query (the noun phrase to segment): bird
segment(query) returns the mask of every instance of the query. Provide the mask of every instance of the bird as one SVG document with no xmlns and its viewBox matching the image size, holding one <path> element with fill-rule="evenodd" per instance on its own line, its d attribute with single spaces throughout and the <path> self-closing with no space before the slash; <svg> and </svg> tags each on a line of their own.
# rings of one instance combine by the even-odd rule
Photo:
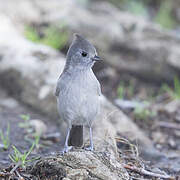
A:
<svg viewBox="0 0 180 180">
<path fill-rule="evenodd" d="M 92 69 L 93 65 L 97 62 L 101 61 L 101 58 L 97 54 L 95 47 L 87 40 L 76 32 L 73 36 L 73 40 L 68 50 L 66 58 L 66 62 L 63 71 L 58 79 L 56 87 L 55 94 L 57 101 L 57 107 L 60 117 L 67 125 L 67 131 L 66 135 L 65 142 L 62 152 L 65 153 L 69 151 L 73 147 L 83 147 L 83 130 L 84 126 L 89 127 L 90 146 L 85 149 L 93 152 L 94 148 L 92 136 L 92 128 L 93 122 L 96 118 L 99 113 L 100 109 L 100 103 L 101 89 L 100 84 L 95 75 Z"/>
</svg>

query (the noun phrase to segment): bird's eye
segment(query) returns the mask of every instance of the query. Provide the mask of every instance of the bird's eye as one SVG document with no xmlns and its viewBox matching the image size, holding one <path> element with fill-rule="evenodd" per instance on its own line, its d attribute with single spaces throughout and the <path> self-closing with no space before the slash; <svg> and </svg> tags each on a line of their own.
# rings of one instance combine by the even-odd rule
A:
<svg viewBox="0 0 180 180">
<path fill-rule="evenodd" d="M 88 56 L 87 55 L 87 54 L 84 50 L 82 53 L 83 58 L 84 57 Z"/>
</svg>

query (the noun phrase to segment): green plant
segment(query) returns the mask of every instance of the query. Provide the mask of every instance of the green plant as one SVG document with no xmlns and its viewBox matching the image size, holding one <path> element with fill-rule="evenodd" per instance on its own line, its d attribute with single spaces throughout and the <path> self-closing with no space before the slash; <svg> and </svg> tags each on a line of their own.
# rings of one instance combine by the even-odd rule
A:
<svg viewBox="0 0 180 180">
<path fill-rule="evenodd" d="M 145 5 L 142 1 L 137 0 L 133 0 L 131 1 L 127 1 L 127 8 L 129 12 L 132 12 L 130 13 L 140 16 L 138 15 L 143 16 L 147 16 L 147 11 Z"/>
<path fill-rule="evenodd" d="M 87 6 L 89 0 L 77 0 L 78 3 L 83 6 Z"/>
<path fill-rule="evenodd" d="M 118 87 L 117 92 L 118 98 L 123 99 L 124 97 L 125 90 L 124 85 L 123 81 L 122 83 L 121 81 Z"/>
<path fill-rule="evenodd" d="M 29 159 L 27 159 L 28 157 L 31 153 L 32 152 L 35 145 L 35 143 L 33 143 L 29 150 L 27 152 L 21 153 L 14 145 L 12 146 L 14 154 L 13 152 L 13 155 L 9 155 L 9 157 L 11 160 L 11 161 L 20 165 L 23 167 L 25 167 L 27 163 L 33 161 L 34 159 L 27 160 Z"/>
<path fill-rule="evenodd" d="M 30 116 L 27 114 L 21 114 L 20 117 L 23 121 L 24 119 L 24 122 L 17 123 L 19 124 L 17 125 L 21 128 L 26 128 L 24 129 L 29 128 L 29 124 Z"/>
<path fill-rule="evenodd" d="M 30 26 L 26 26 L 25 29 L 25 37 L 29 40 L 35 42 L 39 42 L 40 39 L 38 34 L 34 28 Z"/>
<path fill-rule="evenodd" d="M 175 98 L 180 99 L 180 82 L 177 76 L 175 76 L 174 79 L 174 94 Z"/>
<path fill-rule="evenodd" d="M 180 99 L 180 81 L 178 77 L 176 76 L 175 75 L 173 84 L 174 88 L 169 87 L 167 84 L 163 84 L 160 90 L 160 93 L 167 92 L 172 98 L 176 99 Z"/>
<path fill-rule="evenodd" d="M 34 143 L 35 147 L 36 150 L 38 150 L 40 147 L 45 147 L 42 144 L 40 144 L 40 135 L 36 133 L 34 133 L 32 134 L 32 138 L 29 138 L 29 137 L 25 137 L 25 140 L 31 143 Z M 33 138 L 33 139 L 32 139 Z"/>
<path fill-rule="evenodd" d="M 162 85 L 160 89 L 160 92 L 159 93 L 161 94 L 166 92 L 171 93 L 172 93 L 173 90 L 166 84 L 165 83 L 163 84 Z"/>
<path fill-rule="evenodd" d="M 132 83 L 133 82 L 129 82 L 129 84 L 127 85 L 124 84 L 124 82 L 120 82 L 120 83 L 117 90 L 117 94 L 119 99 L 123 99 L 125 96 L 125 95 L 129 98 L 131 98 L 134 94 L 134 89 Z"/>
<path fill-rule="evenodd" d="M 159 23 L 162 27 L 166 28 L 171 29 L 177 24 L 173 17 L 172 16 L 171 12 L 172 10 L 172 1 L 166 0 L 165 0 L 161 2 L 160 8 L 155 18 L 155 22 Z"/>
<path fill-rule="evenodd" d="M 28 26 L 25 29 L 25 37 L 30 40 L 37 43 L 41 43 L 49 46 L 55 49 L 62 49 L 65 45 L 67 42 L 68 38 L 68 34 L 66 30 L 64 29 L 63 31 L 63 26 L 65 25 L 61 25 L 61 27 L 49 26 L 43 29 L 42 30 L 42 35 L 40 36 L 35 28 Z"/>
<path fill-rule="evenodd" d="M 26 130 L 27 134 L 27 135 L 24 136 L 24 139 L 29 142 L 32 143 L 34 142 L 34 144 L 36 148 L 36 149 L 40 149 L 38 148 L 43 145 L 39 144 L 40 136 L 39 134 L 35 133 L 33 133 L 33 129 L 30 124 L 29 119 L 30 121 L 30 116 L 25 114 L 23 114 L 19 116 L 25 121 L 23 122 L 21 122 L 18 124 L 20 128 L 24 128 Z M 32 138 L 29 138 L 29 134 L 31 137 Z"/>
<path fill-rule="evenodd" d="M 56 28 L 54 27 L 50 27 L 46 29 L 45 34 L 45 38 L 42 39 L 42 43 L 52 47 L 56 49 L 62 49 L 66 43 L 68 39 L 67 32 L 65 31 L 60 31 Z"/>
<path fill-rule="evenodd" d="M 127 87 L 127 93 L 128 97 L 132 97 L 134 94 L 134 88 L 132 83 L 131 81 Z"/>
<path fill-rule="evenodd" d="M 21 119 L 22 119 L 26 122 L 28 122 L 30 120 L 30 116 L 27 114 L 22 114 L 20 115 Z"/>
<path fill-rule="evenodd" d="M 25 138 L 24 136 L 25 141 L 32 143 L 34 143 L 34 149 L 37 151 L 40 149 L 38 148 L 42 148 L 46 147 L 42 144 L 40 144 L 40 135 L 39 135 L 35 133 L 34 134 L 33 132 L 32 137 L 25 136 Z"/>
<path fill-rule="evenodd" d="M 36 149 L 40 149 L 38 148 L 42 145 L 39 143 L 40 137 L 41 136 L 36 134 L 34 135 L 35 139 L 35 145 Z"/>
<path fill-rule="evenodd" d="M 153 117 L 157 114 L 156 113 L 147 108 L 139 106 L 137 106 L 134 111 L 135 118 L 137 119 L 146 120 L 151 117 Z"/>
<path fill-rule="evenodd" d="M 6 132 L 4 134 L 2 130 L 0 130 L 0 138 L 3 144 L 3 149 L 6 150 L 9 148 L 10 142 L 9 135 L 10 129 L 10 125 L 8 124 Z"/>
</svg>

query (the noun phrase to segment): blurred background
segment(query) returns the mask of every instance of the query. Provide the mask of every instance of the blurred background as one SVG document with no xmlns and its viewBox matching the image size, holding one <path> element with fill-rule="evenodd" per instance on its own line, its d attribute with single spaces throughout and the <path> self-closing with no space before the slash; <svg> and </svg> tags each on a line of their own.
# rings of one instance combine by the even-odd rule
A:
<svg viewBox="0 0 180 180">
<path fill-rule="evenodd" d="M 92 68 L 101 84 L 103 95 L 108 99 L 106 103 L 112 103 L 109 112 L 116 108 L 124 113 L 123 117 L 118 117 L 118 125 L 113 122 L 114 115 L 108 122 L 115 128 L 112 131 L 118 136 L 124 137 L 134 142 L 129 136 L 127 132 L 129 123 L 136 127 L 131 133 L 135 136 L 140 132 L 148 139 L 143 139 L 141 134 L 139 137 L 143 144 L 151 145 L 152 154 L 146 152 L 143 154 L 146 159 L 153 159 L 157 167 L 163 168 L 172 173 L 180 174 L 180 101 L 180 50 L 180 1 L 176 0 L 71 0 L 0 0 L 0 130 L 1 128 L 0 148 L 3 149 L 0 154 L 1 167 L 9 161 L 6 157 L 11 150 L 10 145 L 15 144 L 17 147 L 25 149 L 30 146 L 28 143 L 33 141 L 35 137 L 28 137 L 23 143 L 21 139 L 30 132 L 35 131 L 39 132 L 39 129 L 46 129 L 38 134 L 49 133 L 53 141 L 46 139 L 46 143 L 55 144 L 53 150 L 58 150 L 58 139 L 61 139 L 61 131 L 58 135 L 57 120 L 59 117 L 56 108 L 56 100 L 53 94 L 57 80 L 64 67 L 66 54 L 74 33 L 80 34 L 94 44 L 97 49 L 99 56 L 103 59 L 103 63 L 98 63 Z M 8 147 L 4 148 L 3 135 L 10 134 Z M 41 153 L 50 151 L 44 148 Z M 122 148 L 122 144 L 120 142 L 117 147 Z M 122 125 L 121 121 L 126 122 L 126 126 Z M 103 109 L 102 114 L 105 114 L 105 109 Z M 129 119 L 123 118 L 125 115 Z M 39 119 L 37 122 L 31 121 Z M 21 130 L 22 134 L 18 134 Z"/>
</svg>

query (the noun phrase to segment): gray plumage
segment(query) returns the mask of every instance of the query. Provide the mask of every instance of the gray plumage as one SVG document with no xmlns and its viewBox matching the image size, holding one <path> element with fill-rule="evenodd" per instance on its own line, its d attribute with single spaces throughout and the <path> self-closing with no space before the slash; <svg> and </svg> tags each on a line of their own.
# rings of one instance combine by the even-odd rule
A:
<svg viewBox="0 0 180 180">
<path fill-rule="evenodd" d="M 61 75 L 58 80 L 55 94 L 57 97 L 57 105 L 58 109 L 61 119 L 67 123 L 68 129 L 66 140 L 64 148 L 64 152 L 66 152 L 71 148 L 68 146 L 82 146 L 83 142 L 83 126 L 86 125 L 90 128 L 90 150 L 93 150 L 92 133 L 91 127 L 93 122 L 97 115 L 99 111 L 100 106 L 100 102 L 99 98 L 101 94 L 101 90 L 100 85 L 94 74 L 92 70 L 92 67 L 96 61 L 100 60 L 93 45 L 79 35 L 75 33 L 73 41 L 68 51 L 66 60 L 66 64 L 64 69 Z"/>
</svg>

